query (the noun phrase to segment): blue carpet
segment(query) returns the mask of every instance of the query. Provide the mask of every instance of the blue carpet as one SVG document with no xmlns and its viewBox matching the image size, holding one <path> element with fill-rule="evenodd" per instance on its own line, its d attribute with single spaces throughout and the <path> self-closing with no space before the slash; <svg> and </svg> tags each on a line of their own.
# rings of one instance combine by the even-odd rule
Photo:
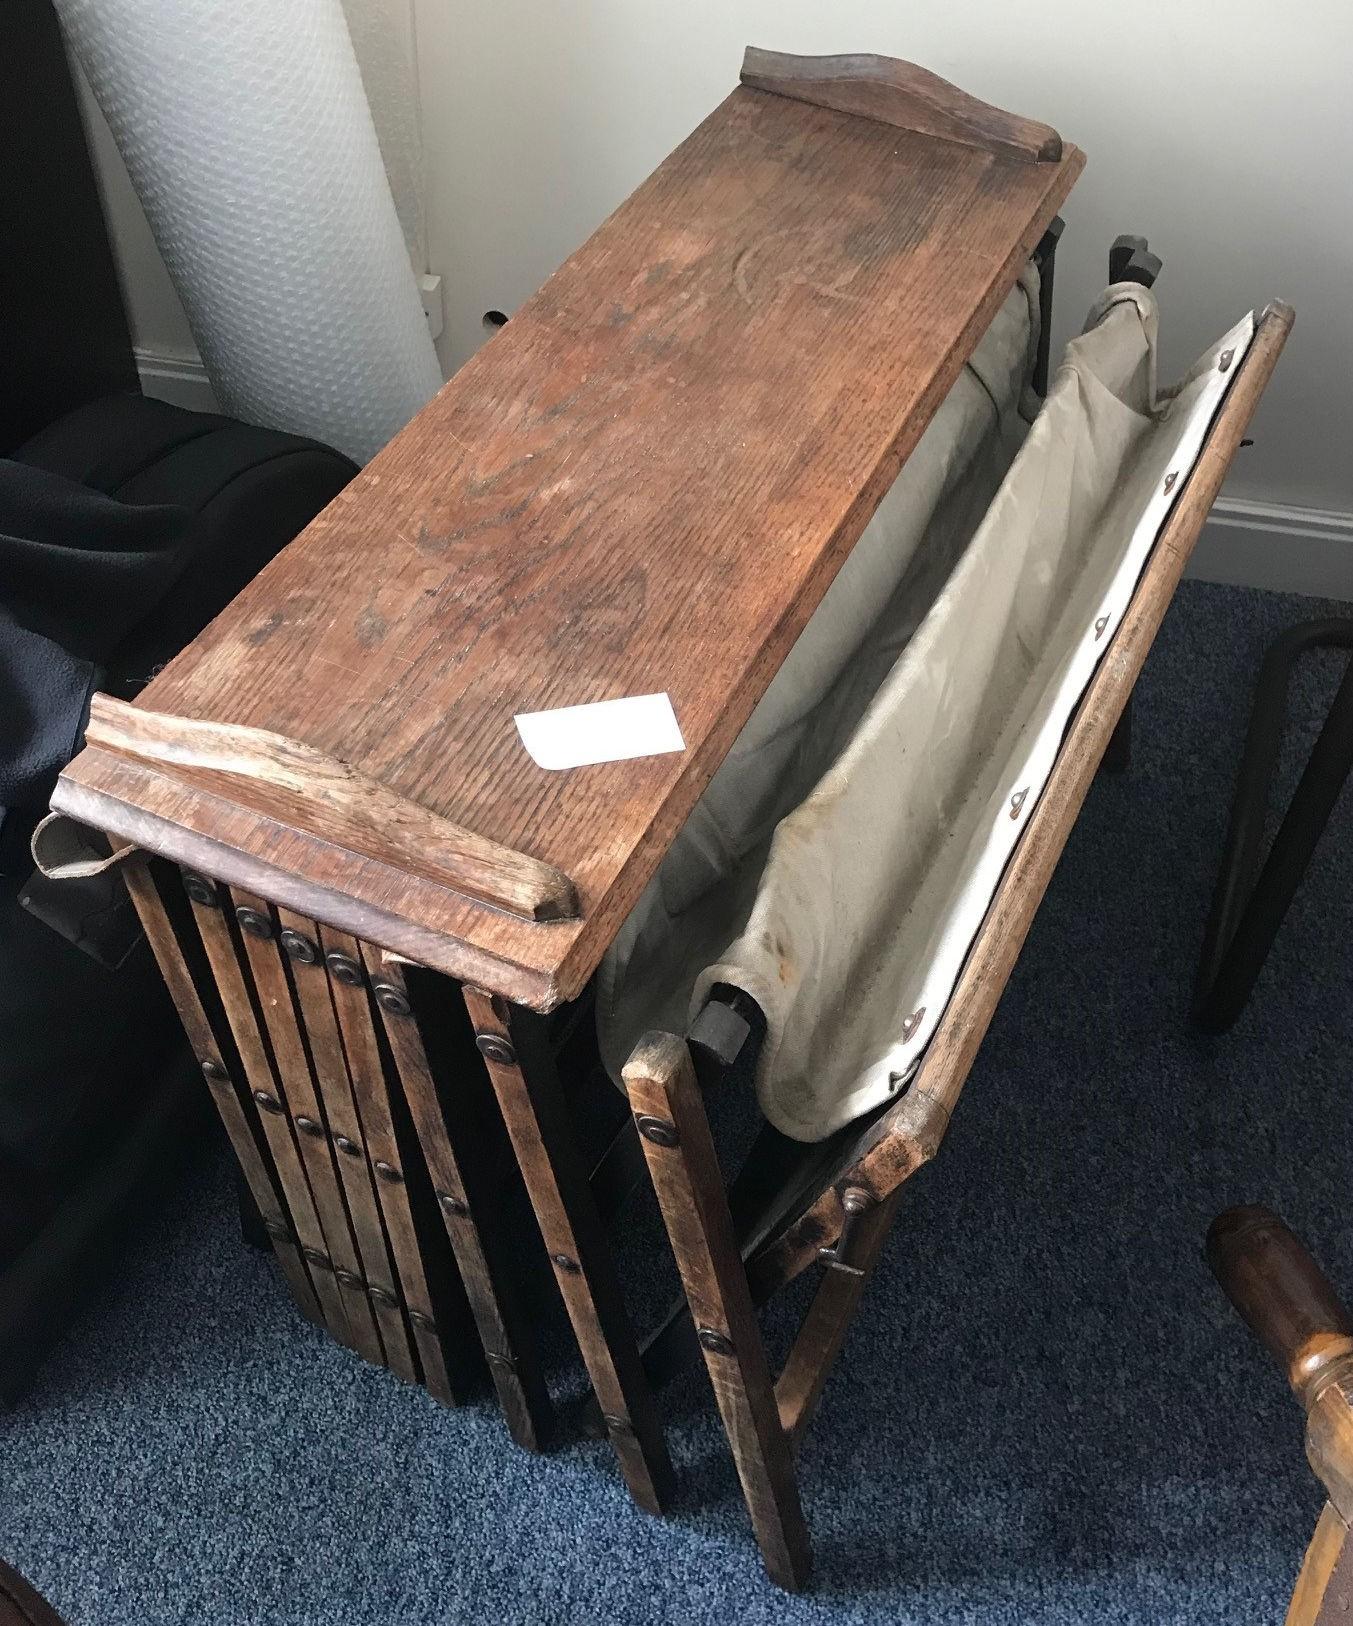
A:
<svg viewBox="0 0 1353 1626">
<path fill-rule="evenodd" d="M 916 1179 L 801 1463 L 818 1564 L 812 1593 L 790 1600 L 765 1583 L 706 1388 L 698 1374 L 663 1398 L 684 1493 L 671 1521 L 652 1520 L 631 1507 L 604 1447 L 569 1438 L 543 1461 L 516 1453 L 487 1403 L 453 1414 L 345 1353 L 295 1316 L 268 1261 L 240 1246 L 223 1158 L 141 1230 L 121 1269 L 0 1431 L 0 1547 L 77 1626 L 325 1626 L 492 1621 L 1065 1623 L 1278 1622 L 1321 1500 L 1302 1457 L 1299 1415 L 1282 1382 L 1223 1301 L 1199 1255 L 1209 1217 L 1233 1201 L 1269 1201 L 1302 1231 L 1353 1294 L 1346 1174 L 1353 1123 L 1349 925 L 1353 855 L 1346 840 L 1326 839 L 1248 1012 L 1230 1037 L 1210 1041 L 1189 1028 L 1185 1010 L 1252 684 L 1262 647 L 1286 624 L 1321 612 L 1314 602 L 1191 584 L 1183 589 L 1139 687 L 1133 770 L 1094 787 L 937 1161 Z M 1294 698 L 1289 774 L 1332 693 L 1334 665 L 1314 661 Z M 784 1341 L 789 1305 L 771 1315 L 771 1335 Z"/>
</svg>

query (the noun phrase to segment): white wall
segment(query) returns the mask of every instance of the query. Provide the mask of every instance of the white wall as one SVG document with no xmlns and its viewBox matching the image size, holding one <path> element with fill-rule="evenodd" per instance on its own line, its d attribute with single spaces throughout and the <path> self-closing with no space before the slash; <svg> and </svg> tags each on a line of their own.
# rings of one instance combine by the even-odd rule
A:
<svg viewBox="0 0 1353 1626">
<path fill-rule="evenodd" d="M 1353 319 L 1342 296 L 1353 270 L 1353 123 L 1347 104 L 1353 13 L 1347 0 L 1310 0 L 1282 9 L 1265 0 L 1138 0 L 1113 7 L 1090 0 L 951 0 L 945 5 L 854 0 L 579 0 L 559 5 L 533 0 L 416 0 L 428 184 L 430 266 L 444 275 L 448 309 L 442 361 L 453 368 L 483 339 L 482 312 L 516 307 L 734 84 L 744 43 L 802 52 L 872 50 L 914 59 L 1001 106 L 1048 121 L 1089 153 L 1089 165 L 1069 201 L 1058 271 L 1059 329 L 1069 333 L 1104 280 L 1107 243 L 1120 230 L 1144 232 L 1167 264 L 1161 284 L 1167 366 L 1180 366 L 1248 306 L 1278 294 L 1297 306 L 1298 324 L 1227 495 L 1256 502 L 1353 516 L 1353 459 L 1348 453 L 1353 381 Z M 125 196 L 115 202 L 139 342 L 161 352 L 183 348 L 187 332 Z"/>
<path fill-rule="evenodd" d="M 82 76 L 76 73 L 83 114 L 103 198 L 105 212 L 137 347 L 161 356 L 189 360 L 196 354 L 188 324 L 110 131 Z"/>
</svg>

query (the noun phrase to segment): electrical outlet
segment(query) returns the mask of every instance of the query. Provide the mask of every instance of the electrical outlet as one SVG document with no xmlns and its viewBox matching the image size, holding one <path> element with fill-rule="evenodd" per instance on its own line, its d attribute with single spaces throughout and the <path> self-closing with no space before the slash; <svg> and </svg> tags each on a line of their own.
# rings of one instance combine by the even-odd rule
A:
<svg viewBox="0 0 1353 1626">
<path fill-rule="evenodd" d="M 444 327 L 444 313 L 442 289 L 442 277 L 438 274 L 422 274 L 419 279 L 421 298 L 424 312 L 428 325 L 430 336 L 434 341 L 440 337 Z"/>
</svg>

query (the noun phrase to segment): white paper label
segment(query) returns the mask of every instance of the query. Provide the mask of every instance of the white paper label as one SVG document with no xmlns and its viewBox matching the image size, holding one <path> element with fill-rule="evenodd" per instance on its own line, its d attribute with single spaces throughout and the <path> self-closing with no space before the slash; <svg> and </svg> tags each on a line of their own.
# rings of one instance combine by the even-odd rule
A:
<svg viewBox="0 0 1353 1626">
<path fill-rule="evenodd" d="M 516 728 L 530 756 L 540 767 L 556 770 L 682 751 L 686 747 L 668 694 L 660 693 L 515 715 Z"/>
</svg>

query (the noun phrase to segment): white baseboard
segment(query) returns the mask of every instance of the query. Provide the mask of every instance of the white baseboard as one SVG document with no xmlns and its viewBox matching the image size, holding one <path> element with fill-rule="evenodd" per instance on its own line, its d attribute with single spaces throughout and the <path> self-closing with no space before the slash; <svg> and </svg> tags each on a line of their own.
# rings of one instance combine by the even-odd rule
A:
<svg viewBox="0 0 1353 1626">
<path fill-rule="evenodd" d="M 168 354 L 137 347 L 134 353 L 143 391 L 146 395 L 192 410 L 212 412 L 217 411 L 217 404 L 205 369 L 197 356 Z"/>
<path fill-rule="evenodd" d="M 1186 571 L 1191 578 L 1353 601 L 1353 514 L 1225 497 L 1215 504 Z"/>
</svg>

